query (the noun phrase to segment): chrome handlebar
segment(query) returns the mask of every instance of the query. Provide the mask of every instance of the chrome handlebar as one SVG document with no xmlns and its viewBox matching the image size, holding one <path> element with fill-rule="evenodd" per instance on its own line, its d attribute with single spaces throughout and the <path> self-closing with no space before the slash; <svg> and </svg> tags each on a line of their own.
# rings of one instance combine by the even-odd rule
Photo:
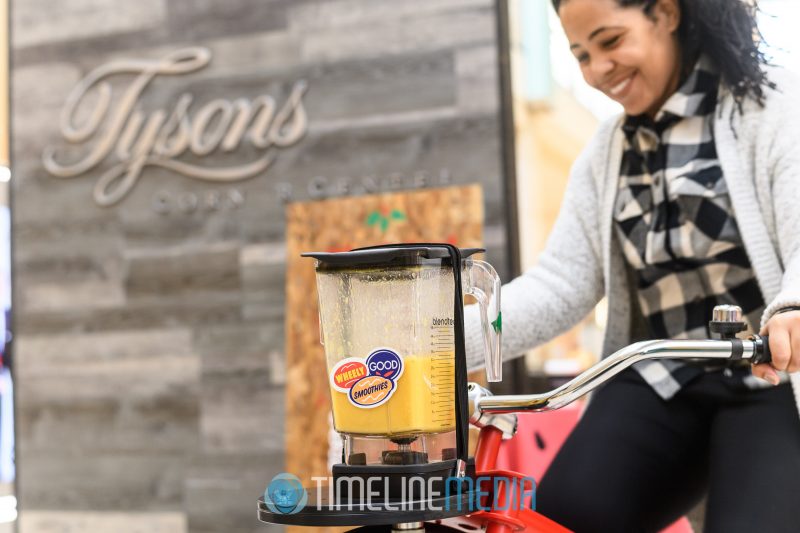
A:
<svg viewBox="0 0 800 533">
<path fill-rule="evenodd" d="M 470 384 L 471 423 L 480 427 L 491 424 L 494 416 L 513 413 L 547 411 L 561 408 L 592 391 L 636 362 L 654 359 L 686 359 L 747 360 L 754 364 L 771 361 L 767 337 L 755 335 L 747 339 L 732 338 L 721 340 L 659 340 L 639 342 L 626 347 L 605 358 L 565 384 L 552 391 L 536 394 L 492 396 L 484 389 L 474 384 Z"/>
</svg>

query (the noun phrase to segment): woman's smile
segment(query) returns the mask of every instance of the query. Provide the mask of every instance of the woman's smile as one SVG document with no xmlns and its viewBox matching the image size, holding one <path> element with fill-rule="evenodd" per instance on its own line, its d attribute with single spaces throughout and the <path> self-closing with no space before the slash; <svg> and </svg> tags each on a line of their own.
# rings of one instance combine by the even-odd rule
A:
<svg viewBox="0 0 800 533">
<path fill-rule="evenodd" d="M 630 94 L 636 77 L 636 72 L 627 75 L 620 81 L 616 82 L 612 85 L 607 85 L 604 91 L 611 98 L 621 102 Z"/>
</svg>

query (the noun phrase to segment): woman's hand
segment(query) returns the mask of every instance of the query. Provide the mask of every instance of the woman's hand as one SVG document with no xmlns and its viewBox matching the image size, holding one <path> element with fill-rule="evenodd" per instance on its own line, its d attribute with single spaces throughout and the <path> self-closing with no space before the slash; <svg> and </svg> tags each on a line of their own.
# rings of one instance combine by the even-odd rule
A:
<svg viewBox="0 0 800 533">
<path fill-rule="evenodd" d="M 753 365 L 752 371 L 755 376 L 763 379 L 774 385 L 779 383 L 779 377 L 775 370 L 793 372 L 800 371 L 800 311 L 796 310 L 773 315 L 761 330 L 759 335 L 769 335 L 769 346 L 772 357 L 772 363 Z"/>
</svg>

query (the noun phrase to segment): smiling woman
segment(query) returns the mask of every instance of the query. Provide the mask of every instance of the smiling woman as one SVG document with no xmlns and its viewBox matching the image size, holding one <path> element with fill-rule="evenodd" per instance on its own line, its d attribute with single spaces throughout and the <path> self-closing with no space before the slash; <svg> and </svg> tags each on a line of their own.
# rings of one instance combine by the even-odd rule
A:
<svg viewBox="0 0 800 533">
<path fill-rule="evenodd" d="M 647 339 L 711 339 L 708 322 L 716 305 L 738 305 L 751 333 L 769 333 L 772 364 L 711 366 L 696 362 L 638 362 L 600 389 L 538 485 L 537 511 L 574 531 L 660 531 L 706 498 L 705 532 L 796 531 L 800 516 L 795 496 L 800 493 L 800 225 L 798 178 L 800 174 L 798 84 L 788 72 L 765 64 L 753 0 L 553 0 L 571 51 L 586 82 L 620 104 L 625 114 L 605 120 L 573 166 L 557 220 L 536 265 L 503 288 L 504 352 L 514 354 L 537 347 L 569 329 L 604 297 L 609 302 L 603 352 L 607 356 L 626 344 Z M 467 353 L 480 353 L 477 341 Z"/>
<path fill-rule="evenodd" d="M 756 21 L 756 6 L 741 1 L 707 0 L 701 2 L 646 0 L 552 0 L 587 83 L 623 105 L 628 115 L 653 114 L 678 87 L 679 80 L 687 74 L 702 53 L 708 55 L 720 71 L 721 76 L 739 105 L 749 95 L 761 102 L 764 97 L 763 87 L 770 84 L 762 67 L 767 62 L 759 46 L 760 35 Z"/>
<path fill-rule="evenodd" d="M 680 76 L 679 46 L 675 35 L 680 19 L 677 3 L 665 2 L 652 7 L 648 13 L 642 10 L 608 7 L 614 0 L 593 1 L 575 0 L 564 3 L 560 10 L 562 22 L 573 53 L 577 59 L 586 82 L 621 104 L 629 115 L 653 114 L 677 87 Z"/>
</svg>

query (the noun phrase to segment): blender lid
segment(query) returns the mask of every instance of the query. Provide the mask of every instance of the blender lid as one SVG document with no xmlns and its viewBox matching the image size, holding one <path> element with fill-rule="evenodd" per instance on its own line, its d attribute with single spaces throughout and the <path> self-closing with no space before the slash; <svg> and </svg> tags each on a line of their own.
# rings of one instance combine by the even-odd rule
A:
<svg viewBox="0 0 800 533">
<path fill-rule="evenodd" d="M 348 252 L 310 252 L 302 253 L 301 256 L 315 258 L 323 265 L 333 267 L 349 267 L 368 266 L 372 267 L 389 266 L 408 266 L 417 265 L 431 259 L 443 259 L 445 264 L 451 264 L 451 257 L 448 248 L 444 246 L 410 244 L 406 246 L 394 247 L 376 247 L 356 249 Z M 465 259 L 477 253 L 486 252 L 481 248 L 466 248 L 461 250 L 461 257 Z"/>
</svg>

